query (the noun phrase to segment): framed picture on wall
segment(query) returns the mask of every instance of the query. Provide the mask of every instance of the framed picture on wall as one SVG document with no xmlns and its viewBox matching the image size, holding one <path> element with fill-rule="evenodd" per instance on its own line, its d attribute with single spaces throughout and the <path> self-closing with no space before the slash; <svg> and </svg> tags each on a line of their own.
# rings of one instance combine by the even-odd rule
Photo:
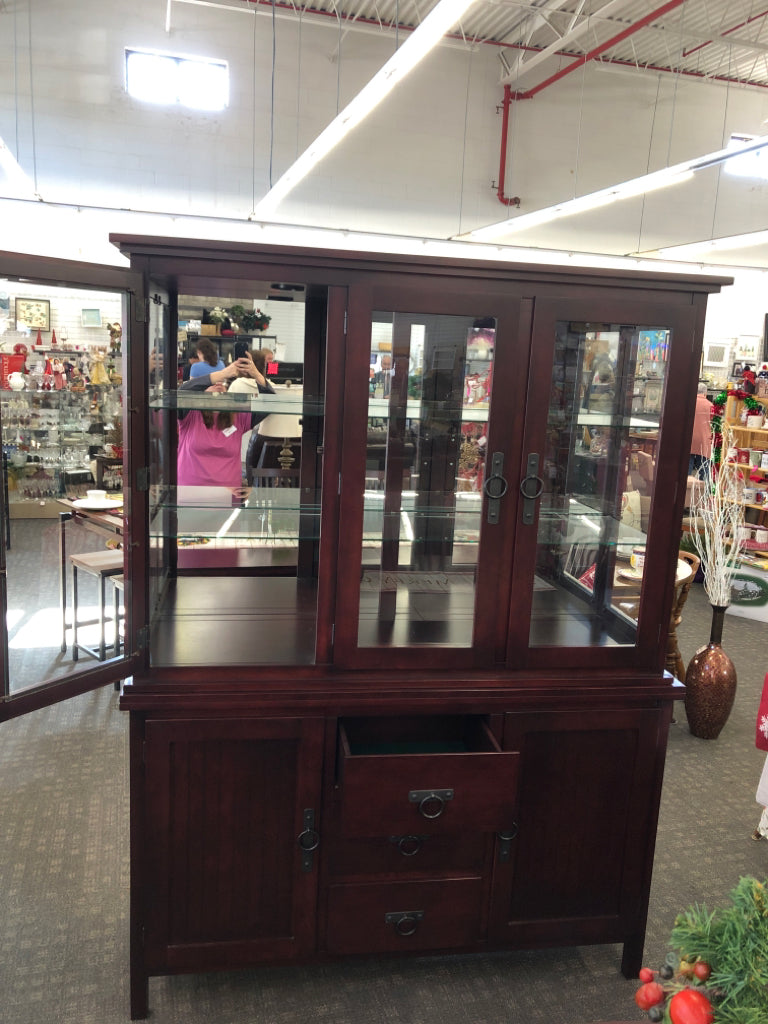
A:
<svg viewBox="0 0 768 1024">
<path fill-rule="evenodd" d="M 100 309 L 92 308 L 90 309 L 81 309 L 81 322 L 84 327 L 102 327 L 102 315 Z"/>
<path fill-rule="evenodd" d="M 734 354 L 734 358 L 751 364 L 755 362 L 759 359 L 762 339 L 758 336 L 740 336 L 737 340 Z"/>
<path fill-rule="evenodd" d="M 15 307 L 15 316 L 17 323 L 31 329 L 46 331 L 50 331 L 50 301 L 42 299 L 17 297 Z"/>
</svg>

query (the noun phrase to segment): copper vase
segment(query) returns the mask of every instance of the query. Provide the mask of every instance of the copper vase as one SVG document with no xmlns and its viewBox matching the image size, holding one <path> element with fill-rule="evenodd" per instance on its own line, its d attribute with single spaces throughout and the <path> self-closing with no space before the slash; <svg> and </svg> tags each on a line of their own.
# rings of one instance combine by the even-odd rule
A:
<svg viewBox="0 0 768 1024">
<path fill-rule="evenodd" d="M 716 739 L 727 721 L 734 703 L 737 679 L 734 664 L 721 647 L 722 632 L 726 606 L 713 606 L 711 634 L 709 643 L 698 650 L 689 664 L 685 676 L 685 695 L 684 702 L 690 730 L 694 736 L 704 739 Z"/>
</svg>

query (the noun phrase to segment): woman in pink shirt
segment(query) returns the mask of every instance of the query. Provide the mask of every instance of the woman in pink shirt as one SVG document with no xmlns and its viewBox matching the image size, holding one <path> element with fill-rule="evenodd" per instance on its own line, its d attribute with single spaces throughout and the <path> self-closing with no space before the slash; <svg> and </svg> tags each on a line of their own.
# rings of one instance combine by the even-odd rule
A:
<svg viewBox="0 0 768 1024">
<path fill-rule="evenodd" d="M 237 488 L 242 486 L 242 461 L 241 454 L 242 438 L 251 428 L 251 413 L 214 412 L 194 410 L 187 412 L 179 422 L 177 465 L 177 484 L 184 486 L 218 486 Z M 220 385 L 214 385 L 210 390 L 226 390 Z"/>
<path fill-rule="evenodd" d="M 178 414 L 177 482 L 178 486 L 216 486 L 239 490 L 242 486 L 242 437 L 264 416 L 248 412 L 189 410 Z M 273 391 L 255 366 L 252 357 L 248 355 L 237 360 L 222 371 L 215 371 L 209 376 L 185 383 L 181 390 L 204 390 L 213 393 L 225 393 L 231 379 L 239 375 L 255 380 L 258 386 L 267 391 Z"/>
</svg>

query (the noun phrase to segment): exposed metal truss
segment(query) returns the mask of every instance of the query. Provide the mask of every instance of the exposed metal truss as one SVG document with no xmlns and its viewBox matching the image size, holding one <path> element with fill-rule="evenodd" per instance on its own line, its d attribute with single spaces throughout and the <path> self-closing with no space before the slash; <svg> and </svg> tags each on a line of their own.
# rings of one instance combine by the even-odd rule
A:
<svg viewBox="0 0 768 1024">
<path fill-rule="evenodd" d="M 721 82 L 759 89 L 768 89 L 768 0 L 519 0 L 477 0 L 450 36 L 455 45 L 489 45 L 498 49 L 503 69 L 502 82 L 521 94 L 532 95 L 566 77 L 570 63 L 577 68 L 590 61 L 644 72 L 681 74 L 693 80 Z M 329 25 L 346 32 L 406 33 L 418 26 L 434 4 L 432 0 L 189 0 L 167 0 L 169 25 L 173 3 L 202 4 L 235 13 L 245 10 Z"/>
</svg>

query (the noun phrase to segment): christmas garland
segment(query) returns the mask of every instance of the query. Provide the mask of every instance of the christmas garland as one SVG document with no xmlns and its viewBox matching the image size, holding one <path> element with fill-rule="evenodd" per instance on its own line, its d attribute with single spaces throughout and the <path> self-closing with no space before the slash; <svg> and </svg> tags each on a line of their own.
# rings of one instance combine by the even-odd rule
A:
<svg viewBox="0 0 768 1024">
<path fill-rule="evenodd" d="M 703 905 L 693 904 L 676 917 L 670 941 L 675 950 L 657 972 L 645 967 L 640 972 L 641 985 L 634 996 L 637 1005 L 648 1012 L 649 1020 L 673 1024 L 762 1024 L 768 1021 L 768 894 L 765 883 L 753 877 L 742 877 L 730 894 L 730 905 L 711 912 Z"/>
<path fill-rule="evenodd" d="M 748 413 L 759 411 L 764 412 L 763 405 L 754 398 L 754 396 L 741 389 L 727 389 L 718 394 L 713 401 L 713 408 L 711 414 L 711 431 L 713 436 L 712 459 L 715 466 L 719 466 L 722 460 L 722 420 L 724 408 L 728 397 L 732 397 L 743 401 Z"/>
</svg>

